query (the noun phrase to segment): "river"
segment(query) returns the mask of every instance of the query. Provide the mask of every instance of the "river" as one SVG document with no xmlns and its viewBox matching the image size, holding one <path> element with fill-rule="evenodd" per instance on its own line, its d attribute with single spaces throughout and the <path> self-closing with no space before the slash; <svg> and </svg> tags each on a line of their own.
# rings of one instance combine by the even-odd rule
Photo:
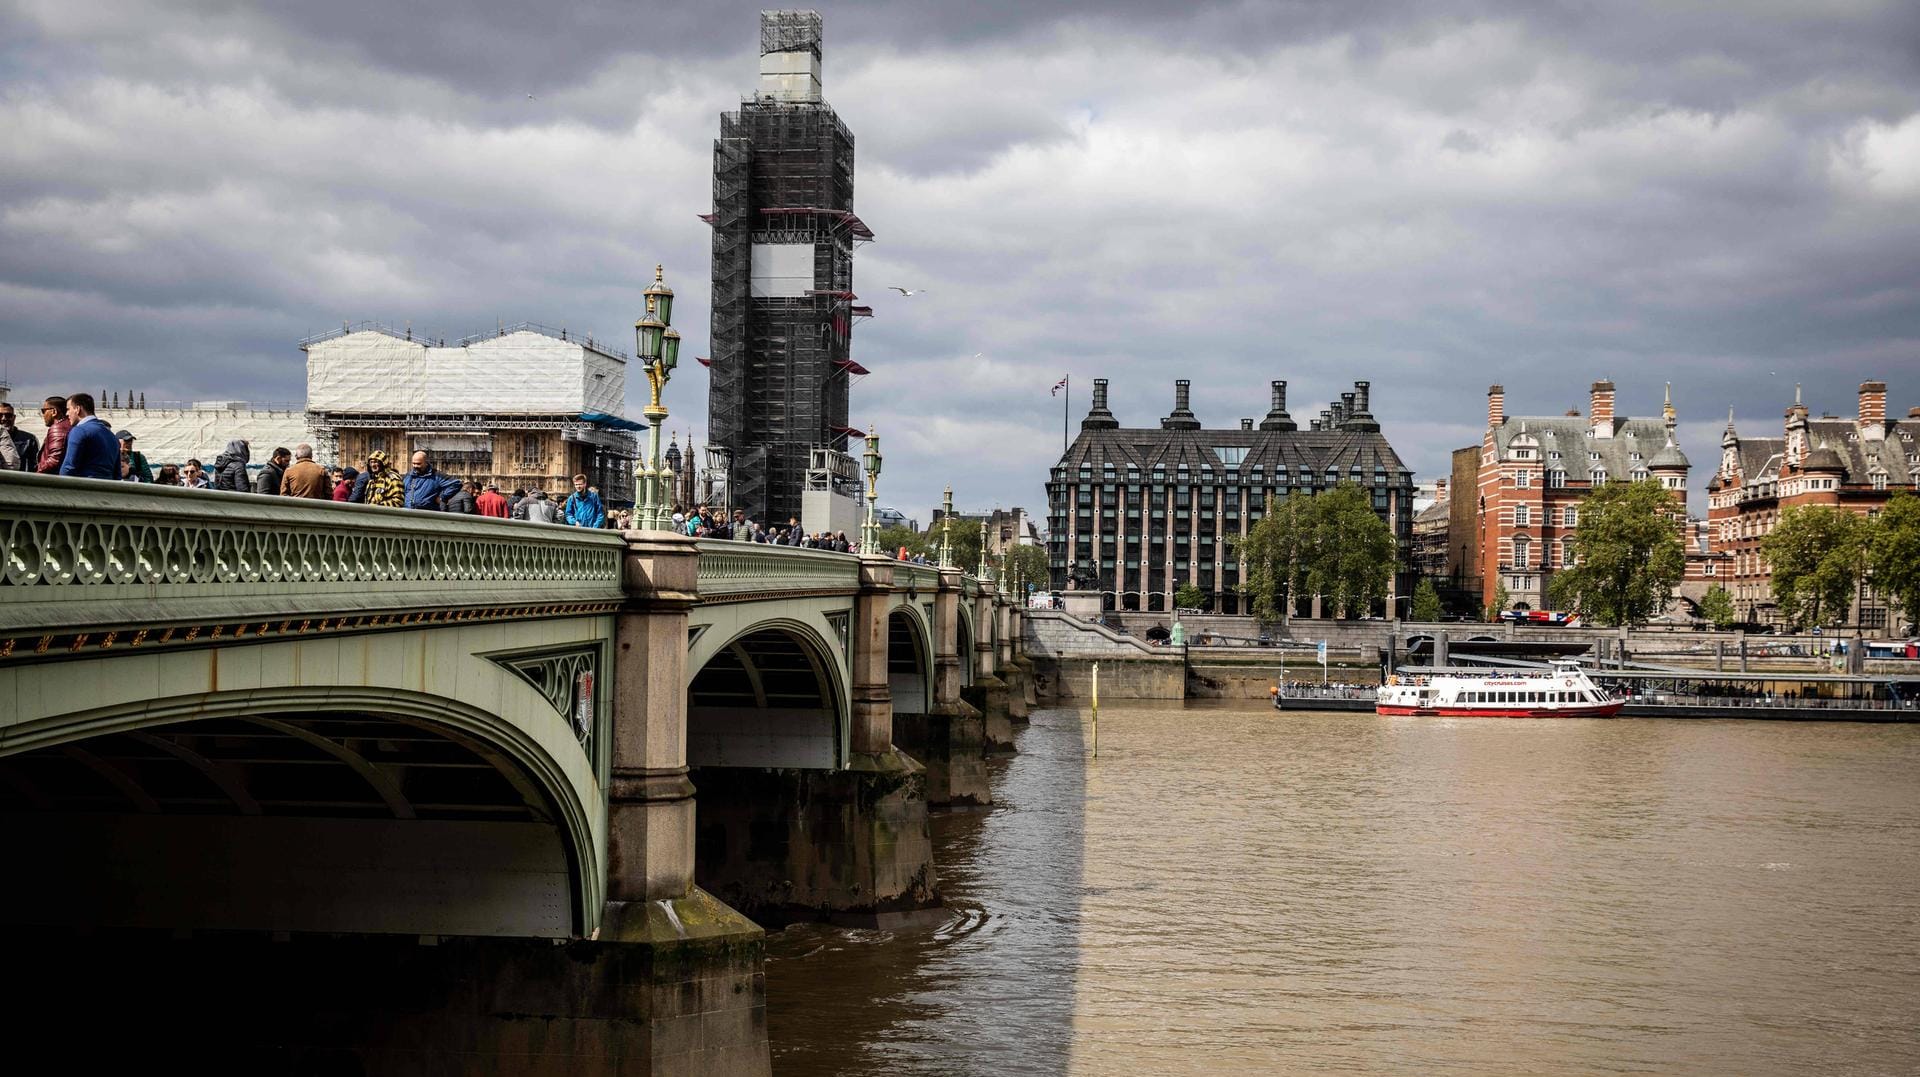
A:
<svg viewBox="0 0 1920 1077">
<path fill-rule="evenodd" d="M 1019 735 L 1020 755 L 995 765 L 993 810 L 936 815 L 933 827 L 942 888 L 954 912 L 945 925 L 890 932 L 800 926 L 772 935 L 766 979 L 775 1075 L 1352 1073 L 1357 1074 L 1916 1074 L 1920 1063 L 1920 727 L 1749 721 L 1384 719 L 1362 714 L 1280 714 L 1260 707 L 1158 704 L 1102 709 L 1098 760 L 1089 760 L 1084 713 L 1043 709 Z"/>
</svg>

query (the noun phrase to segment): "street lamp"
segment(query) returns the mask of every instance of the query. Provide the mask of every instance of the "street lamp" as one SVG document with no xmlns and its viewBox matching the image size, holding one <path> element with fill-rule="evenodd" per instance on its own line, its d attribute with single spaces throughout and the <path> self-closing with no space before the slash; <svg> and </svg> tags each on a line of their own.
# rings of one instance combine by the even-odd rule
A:
<svg viewBox="0 0 1920 1077">
<path fill-rule="evenodd" d="M 989 582 L 987 560 L 987 525 L 984 518 L 980 524 L 979 543 L 979 556 L 977 569 L 975 575 L 977 579 L 983 582 Z"/>
<path fill-rule="evenodd" d="M 939 552 L 939 565 L 943 568 L 955 568 L 951 554 L 950 529 L 953 512 L 953 491 L 949 484 L 945 489 Z"/>
<path fill-rule="evenodd" d="M 875 520 L 875 506 L 877 481 L 882 469 L 882 455 L 879 448 L 879 439 L 870 424 L 863 456 L 868 481 L 866 510 L 861 539 L 861 553 L 866 554 L 877 552 L 878 530 Z"/>
<path fill-rule="evenodd" d="M 647 456 L 636 470 L 636 528 L 644 530 L 667 530 L 671 528 L 670 493 L 664 487 L 667 473 L 661 466 L 659 432 L 669 412 L 662 402 L 662 392 L 677 364 L 681 337 L 669 326 L 675 293 L 663 281 L 663 266 L 657 265 L 655 282 L 645 290 L 646 306 L 642 319 L 636 322 L 636 353 L 649 383 L 651 401 L 642 410 L 650 425 Z"/>
</svg>

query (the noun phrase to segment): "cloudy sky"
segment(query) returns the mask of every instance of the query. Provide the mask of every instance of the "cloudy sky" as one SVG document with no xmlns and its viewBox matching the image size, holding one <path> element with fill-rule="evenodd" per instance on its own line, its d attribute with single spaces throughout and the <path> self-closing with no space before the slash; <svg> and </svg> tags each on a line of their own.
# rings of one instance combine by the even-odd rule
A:
<svg viewBox="0 0 1920 1077">
<path fill-rule="evenodd" d="M 1287 377 L 1297 417 L 1364 377 L 1390 439 L 1424 480 L 1482 429 L 1486 384 L 1504 382 L 1511 414 L 1583 408 L 1591 379 L 1614 378 L 1625 413 L 1654 413 L 1670 379 L 1697 473 L 1710 469 L 1729 405 L 1749 432 L 1773 432 L 1798 380 L 1813 410 L 1850 414 L 1860 379 L 1885 378 L 1896 415 L 1920 403 L 1920 7 L 1909 0 L 1566 2 L 1363 0 L 1168 4 L 889 3 L 826 4 L 826 94 L 858 139 L 858 211 L 880 237 L 856 259 L 856 287 L 878 314 L 856 331 L 855 356 L 874 372 L 854 387 L 854 421 L 879 426 L 888 456 L 881 498 L 923 518 L 949 480 L 962 507 L 1043 503 L 1043 471 L 1059 449 L 1061 404 L 1047 389 L 1070 373 L 1076 424 L 1092 377 L 1107 376 L 1123 423 L 1155 426 L 1178 376 L 1195 381 L 1195 410 L 1212 425 L 1263 413 L 1269 379 Z M 707 354 L 709 160 L 719 114 L 756 85 L 758 5 L 259 0 L 129 5 L 83 0 L 0 0 L 0 362 L 21 397 L 128 386 L 156 399 L 301 399 L 304 334 L 368 318 L 452 337 L 526 319 L 626 340 L 654 262 L 665 262 L 690 353 Z M 705 426 L 704 371 L 687 363 L 668 392 L 675 428 Z M 887 284 L 929 289 L 902 300 Z"/>
</svg>

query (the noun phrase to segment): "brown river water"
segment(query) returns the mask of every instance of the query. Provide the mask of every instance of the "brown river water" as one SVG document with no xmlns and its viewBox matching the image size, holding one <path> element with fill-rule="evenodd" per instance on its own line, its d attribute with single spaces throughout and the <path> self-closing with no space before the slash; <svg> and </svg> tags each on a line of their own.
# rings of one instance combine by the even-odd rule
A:
<svg viewBox="0 0 1920 1077">
<path fill-rule="evenodd" d="M 1920 727 L 1762 721 L 1421 719 L 1161 703 L 1101 710 L 1099 759 L 1091 760 L 1084 712 L 1037 711 L 1014 758 L 995 764 L 993 810 L 936 815 L 932 828 L 950 919 L 940 925 L 888 932 L 801 926 L 771 936 L 767 978 L 774 1074 L 784 1076 L 881 1074 L 1920 1074 Z"/>
</svg>

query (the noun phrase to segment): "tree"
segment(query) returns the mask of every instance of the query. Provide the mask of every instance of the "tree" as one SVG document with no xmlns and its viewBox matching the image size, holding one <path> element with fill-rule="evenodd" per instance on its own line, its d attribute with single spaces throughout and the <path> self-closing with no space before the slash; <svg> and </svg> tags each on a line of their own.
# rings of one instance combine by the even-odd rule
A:
<svg viewBox="0 0 1920 1077">
<path fill-rule="evenodd" d="M 1396 564 L 1397 543 L 1390 528 L 1373 509 L 1369 492 L 1354 482 L 1342 482 L 1332 489 L 1310 498 L 1312 524 L 1305 557 L 1307 588 L 1323 597 L 1334 616 L 1362 616 L 1385 595 Z"/>
<path fill-rule="evenodd" d="M 1843 615 L 1865 568 L 1865 555 L 1872 528 L 1864 518 L 1834 506 L 1801 506 L 1784 510 L 1773 530 L 1761 541 L 1761 551 L 1771 570 L 1773 595 L 1783 617 L 1795 627 L 1824 624 Z"/>
<path fill-rule="evenodd" d="M 1013 545 L 1003 553 L 1003 559 L 1010 587 L 1016 575 L 1021 584 L 1043 589 L 1048 586 L 1050 568 L 1046 551 L 1041 545 Z"/>
<path fill-rule="evenodd" d="M 1368 491 L 1349 481 L 1316 495 L 1271 499 L 1264 517 L 1233 548 L 1248 563 L 1242 591 L 1252 597 L 1255 615 L 1264 620 L 1281 619 L 1297 595 L 1308 592 L 1321 595 L 1334 616 L 1363 614 L 1384 596 L 1396 564 L 1397 543 L 1390 528 L 1373 509 Z"/>
<path fill-rule="evenodd" d="M 1203 607 L 1206 601 L 1206 595 L 1190 581 L 1185 581 L 1177 588 L 1174 595 L 1174 604 L 1177 609 L 1199 609 Z"/>
<path fill-rule="evenodd" d="M 1246 568 L 1241 590 L 1252 598 L 1254 616 L 1263 621 L 1284 620 L 1300 587 L 1304 571 L 1302 557 L 1307 525 L 1305 509 L 1311 498 L 1290 497 L 1283 499 L 1269 499 L 1265 513 L 1243 538 L 1229 538 L 1237 556 L 1245 560 Z"/>
<path fill-rule="evenodd" d="M 1490 622 L 1499 621 L 1501 613 L 1505 611 L 1510 603 L 1511 595 L 1509 590 L 1503 581 L 1496 584 L 1496 588 L 1493 600 L 1485 612 L 1485 620 Z"/>
<path fill-rule="evenodd" d="M 1636 482 L 1608 481 L 1590 495 L 1581 506 L 1581 526 L 1574 539 L 1575 565 L 1556 571 L 1549 589 L 1554 606 L 1572 610 L 1608 626 L 1637 625 L 1664 609 L 1685 569 L 1685 550 L 1676 528 L 1676 505 L 1669 492 L 1656 479 Z"/>
<path fill-rule="evenodd" d="M 911 554 L 932 553 L 924 536 L 902 525 L 896 525 L 881 529 L 877 536 L 876 552 L 897 556 L 899 550 L 904 546 Z"/>
<path fill-rule="evenodd" d="M 1877 590 L 1895 599 L 1908 621 L 1920 620 L 1920 499 L 1902 490 L 1890 498 L 1879 515 L 1872 523 L 1872 530 L 1867 539 L 1867 566 Z"/>
<path fill-rule="evenodd" d="M 1412 598 L 1410 614 L 1413 620 L 1419 622 L 1437 622 L 1441 616 L 1441 601 L 1436 587 L 1430 578 L 1422 578 Z"/>
<path fill-rule="evenodd" d="M 1699 604 L 1699 614 L 1718 628 L 1725 628 L 1735 622 L 1736 616 L 1734 602 L 1729 592 L 1717 583 L 1704 594 Z"/>
</svg>

